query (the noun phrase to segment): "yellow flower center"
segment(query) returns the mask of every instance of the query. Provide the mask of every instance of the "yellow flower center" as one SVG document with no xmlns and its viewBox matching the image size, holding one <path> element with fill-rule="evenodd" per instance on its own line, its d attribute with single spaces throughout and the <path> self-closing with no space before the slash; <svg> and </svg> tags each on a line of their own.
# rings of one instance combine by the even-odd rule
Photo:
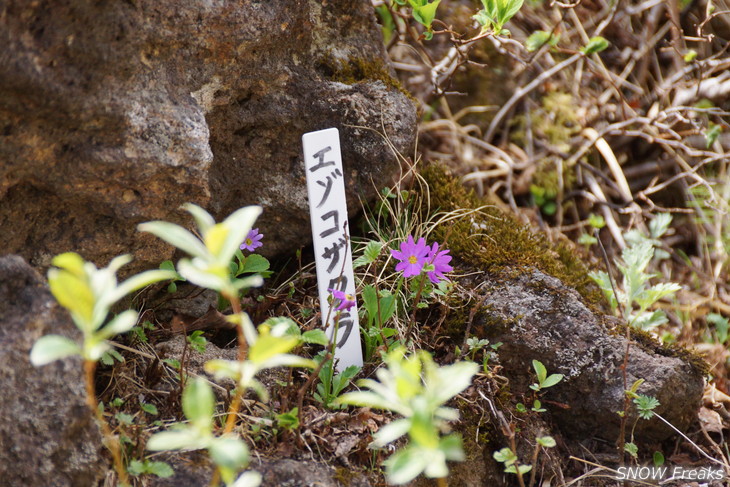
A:
<svg viewBox="0 0 730 487">
<path fill-rule="evenodd" d="M 408 258 L 408 262 L 411 264 L 417 264 L 418 260 L 416 256 L 414 255 L 413 255 Z"/>
<path fill-rule="evenodd" d="M 252 245 L 253 242 L 252 239 L 248 238 L 245 240 L 245 244 L 249 246 Z"/>
</svg>

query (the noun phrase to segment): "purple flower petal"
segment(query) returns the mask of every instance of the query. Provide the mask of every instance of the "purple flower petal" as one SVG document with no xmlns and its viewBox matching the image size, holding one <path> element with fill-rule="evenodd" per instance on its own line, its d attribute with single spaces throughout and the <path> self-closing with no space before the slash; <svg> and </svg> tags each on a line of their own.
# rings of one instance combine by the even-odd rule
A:
<svg viewBox="0 0 730 487">
<path fill-rule="evenodd" d="M 240 247 L 241 250 L 253 251 L 257 248 L 264 246 L 261 242 L 264 235 L 259 233 L 259 228 L 255 228 L 250 230 L 247 235 Z"/>
</svg>

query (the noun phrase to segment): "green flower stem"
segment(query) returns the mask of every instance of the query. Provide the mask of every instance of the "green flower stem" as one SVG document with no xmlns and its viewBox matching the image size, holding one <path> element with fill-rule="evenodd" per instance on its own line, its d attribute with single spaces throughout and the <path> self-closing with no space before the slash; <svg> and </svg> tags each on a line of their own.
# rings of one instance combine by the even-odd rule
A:
<svg viewBox="0 0 730 487">
<path fill-rule="evenodd" d="M 88 406 L 93 412 L 102 431 L 105 445 L 110 452 L 112 456 L 115 468 L 119 477 L 119 483 L 124 486 L 130 485 L 127 473 L 122 460 L 120 443 L 112 433 L 97 402 L 94 381 L 94 373 L 97 365 L 95 361 L 89 360 L 84 360 L 85 383 L 86 389 L 86 401 Z"/>
<path fill-rule="evenodd" d="M 418 308 L 418 304 L 420 300 L 425 284 L 425 279 L 428 279 L 428 276 L 422 273 L 418 275 L 421 277 L 418 289 L 415 296 L 413 304 L 413 309 L 411 317 L 406 333 L 404 337 L 404 343 L 407 343 L 410 336 L 412 332 L 416 322 L 416 316 Z"/>
<path fill-rule="evenodd" d="M 235 426 L 242 401 L 243 391 L 237 389 L 230 405 L 223 434 L 230 433 Z M 238 361 L 243 362 L 247 359 L 248 345 L 243 330 L 243 324 L 239 323 L 237 327 L 238 355 Z M 231 304 L 233 310 L 234 316 L 240 316 L 242 311 L 240 301 L 237 294 L 232 296 L 225 293 L 224 298 L 228 299 Z"/>
<path fill-rule="evenodd" d="M 310 388 L 324 366 L 327 363 L 331 360 L 330 367 L 334 367 L 334 353 L 337 341 L 337 336 L 341 311 L 337 311 L 335 316 L 334 329 L 331 341 L 327 348 L 327 352 L 319 363 L 316 368 L 309 376 L 306 383 L 299 389 L 297 397 L 299 423 L 302 424 L 303 401 L 305 395 Z M 330 307 L 330 312 L 333 310 Z M 327 318 L 329 321 L 329 314 Z"/>
<path fill-rule="evenodd" d="M 236 424 L 243 397 L 244 391 L 237 388 L 229 407 L 223 432 L 223 435 L 232 432 Z M 237 332 L 238 349 L 238 359 L 241 363 L 247 359 L 248 343 L 243 332 L 243 324 L 239 323 L 236 328 Z M 226 293 L 222 293 L 223 297 L 229 301 L 233 310 L 234 316 L 240 316 L 242 311 L 240 301 L 237 293 L 233 295 Z M 220 480 L 220 471 L 217 467 L 212 476 L 209 487 L 218 487 Z"/>
</svg>

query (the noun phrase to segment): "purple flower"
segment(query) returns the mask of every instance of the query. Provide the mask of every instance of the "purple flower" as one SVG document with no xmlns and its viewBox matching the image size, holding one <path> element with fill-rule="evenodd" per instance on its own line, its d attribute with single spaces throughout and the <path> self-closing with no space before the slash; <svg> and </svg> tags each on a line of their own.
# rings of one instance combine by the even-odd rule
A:
<svg viewBox="0 0 730 487">
<path fill-rule="evenodd" d="M 414 241 L 413 236 L 409 236 L 406 242 L 401 243 L 399 250 L 391 250 L 391 255 L 396 259 L 400 261 L 395 267 L 396 271 L 402 271 L 404 277 L 412 277 L 420 274 L 424 265 L 427 261 L 426 257 L 429 251 L 424 238 L 420 238 L 417 243 Z"/>
<path fill-rule="evenodd" d="M 259 247 L 263 245 L 261 241 L 263 234 L 260 234 L 258 228 L 255 228 L 249 231 L 244 241 L 240 246 L 240 250 L 245 250 L 252 251 Z"/>
<path fill-rule="evenodd" d="M 355 297 L 342 291 L 329 288 L 328 291 L 331 292 L 334 298 L 340 301 L 340 303 L 335 309 L 336 311 L 349 310 L 355 305 Z"/>
<path fill-rule="evenodd" d="M 449 263 L 452 258 L 449 254 L 449 250 L 443 250 L 439 251 L 439 243 L 434 243 L 432 247 L 428 249 L 428 253 L 426 257 L 426 262 L 434 268 L 428 271 L 427 275 L 433 284 L 437 284 L 443 280 L 448 280 L 444 275 L 444 273 L 453 271 L 453 267 Z"/>
</svg>

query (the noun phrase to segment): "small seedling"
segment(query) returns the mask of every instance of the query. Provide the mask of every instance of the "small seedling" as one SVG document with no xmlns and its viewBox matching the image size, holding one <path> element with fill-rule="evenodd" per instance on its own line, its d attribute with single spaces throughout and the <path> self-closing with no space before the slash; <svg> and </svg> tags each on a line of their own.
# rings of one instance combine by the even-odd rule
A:
<svg viewBox="0 0 730 487">
<path fill-rule="evenodd" d="M 560 382 L 565 377 L 561 374 L 552 374 L 548 376 L 545 366 L 539 361 L 533 359 L 532 364 L 536 374 L 537 382 L 529 386 L 533 391 L 539 392 L 546 388 L 552 387 Z"/>
<path fill-rule="evenodd" d="M 186 337 L 188 343 L 191 348 L 197 352 L 201 354 L 205 353 L 207 345 L 207 340 L 203 335 L 203 331 L 199 330 L 196 330 Z"/>
<path fill-rule="evenodd" d="M 167 463 L 159 461 L 152 461 L 148 459 L 141 460 L 133 460 L 129 462 L 128 469 L 129 473 L 134 476 L 138 476 L 147 474 L 154 475 L 161 478 L 170 478 L 174 473 L 172 467 Z"/>
<path fill-rule="evenodd" d="M 317 386 L 313 397 L 326 408 L 331 409 L 340 409 L 346 406 L 343 404 L 335 404 L 334 402 L 340 395 L 343 390 L 348 387 L 351 381 L 359 372 L 361 368 L 353 365 L 347 367 L 340 373 L 334 374 L 334 364 L 331 358 L 320 368 L 319 377 L 320 381 Z M 326 352 L 322 352 L 314 358 L 318 365 L 324 359 Z"/>
</svg>

